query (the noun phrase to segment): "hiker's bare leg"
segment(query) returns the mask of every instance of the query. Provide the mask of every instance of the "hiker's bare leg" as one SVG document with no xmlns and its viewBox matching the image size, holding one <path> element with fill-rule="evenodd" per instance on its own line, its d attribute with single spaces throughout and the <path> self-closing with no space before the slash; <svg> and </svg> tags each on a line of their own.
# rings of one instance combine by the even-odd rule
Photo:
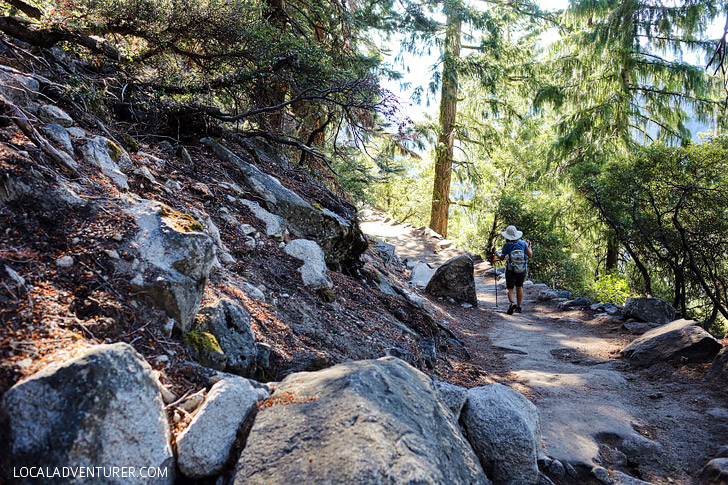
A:
<svg viewBox="0 0 728 485">
<path fill-rule="evenodd" d="M 507 289 L 507 295 L 508 299 L 511 304 L 514 302 L 513 297 L 513 289 L 511 288 L 509 289 Z"/>
<path fill-rule="evenodd" d="M 516 287 L 517 304 L 520 308 L 523 297 L 523 288 L 521 287 Z M 509 298 L 511 298 L 510 295 Z"/>
</svg>

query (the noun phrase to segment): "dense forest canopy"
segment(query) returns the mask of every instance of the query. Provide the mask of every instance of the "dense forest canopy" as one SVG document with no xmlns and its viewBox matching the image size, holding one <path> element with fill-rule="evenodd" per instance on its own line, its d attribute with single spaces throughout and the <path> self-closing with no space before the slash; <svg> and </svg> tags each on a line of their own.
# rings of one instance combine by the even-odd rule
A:
<svg viewBox="0 0 728 485">
<path fill-rule="evenodd" d="M 177 140 L 208 135 L 238 138 L 263 138 L 288 150 L 299 166 L 355 201 L 380 207 L 402 221 L 428 225 L 471 251 L 490 257 L 503 227 L 515 223 L 533 243 L 535 254 L 529 268 L 534 279 L 620 303 L 628 295 L 650 294 L 670 300 L 680 313 L 720 326 L 728 320 L 727 169 L 728 143 L 723 135 L 726 109 L 725 38 L 709 38 L 705 27 L 726 18 L 726 4 L 711 0 L 664 2 L 653 0 L 573 0 L 564 12 L 545 11 L 531 1 L 293 0 L 5 0 L 0 30 L 33 46 L 53 47 L 60 67 L 66 50 L 85 56 L 84 72 L 67 70 L 72 101 L 94 111 L 101 119 L 111 111 L 134 124 L 135 136 Z M 382 80 L 400 80 L 403 64 L 420 62 L 423 51 L 440 53 L 427 86 L 414 86 L 416 99 L 427 95 L 439 105 L 439 117 L 416 123 L 403 118 L 397 96 L 382 87 Z M 690 121 L 702 123 L 708 132 L 701 138 L 687 128 Z M 401 52 L 397 66 L 383 62 L 390 49 Z"/>
</svg>

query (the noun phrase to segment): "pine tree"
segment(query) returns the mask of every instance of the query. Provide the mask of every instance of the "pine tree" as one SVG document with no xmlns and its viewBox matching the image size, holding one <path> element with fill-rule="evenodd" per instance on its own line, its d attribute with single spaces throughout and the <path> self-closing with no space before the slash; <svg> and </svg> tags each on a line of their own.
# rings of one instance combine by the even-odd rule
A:
<svg viewBox="0 0 728 485">
<path fill-rule="evenodd" d="M 411 4 L 406 9 L 410 34 L 402 46 L 408 53 L 417 53 L 423 44 L 428 48 L 434 45 L 443 49 L 439 62 L 443 69 L 434 76 L 429 88 L 430 94 L 435 94 L 439 87 L 440 101 L 440 110 L 435 158 L 435 177 L 433 183 L 430 228 L 446 237 L 450 201 L 450 192 L 454 158 L 454 149 L 458 141 L 459 123 L 457 117 L 458 94 L 461 78 L 477 78 L 494 92 L 496 85 L 492 80 L 502 75 L 508 60 L 505 54 L 507 41 L 502 35 L 523 18 L 539 20 L 546 15 L 529 1 L 503 3 L 495 1 L 482 2 L 476 5 L 457 0 L 446 0 L 441 3 L 431 3 L 424 6 Z M 478 62 L 484 51 L 490 59 L 501 59 L 499 64 Z M 435 20 L 440 11 L 447 19 L 443 25 Z M 463 39 L 475 41 L 475 45 L 463 45 Z M 470 53 L 461 57 L 461 49 L 467 49 Z M 423 88 L 415 90 L 417 96 L 421 96 Z M 521 31 L 519 35 L 526 35 L 527 31 Z M 494 67 L 498 72 L 491 71 Z"/>
<path fill-rule="evenodd" d="M 561 158 L 569 164 L 580 163 L 579 167 L 597 169 L 604 157 L 631 149 L 658 139 L 672 144 L 689 142 L 691 135 L 685 126 L 690 117 L 703 122 L 713 122 L 720 103 L 717 79 L 698 66 L 682 61 L 684 55 L 712 53 L 716 44 L 703 38 L 704 29 L 726 6 L 714 0 L 694 0 L 675 6 L 667 6 L 659 0 L 590 0 L 574 2 L 564 15 L 563 20 L 567 35 L 553 47 L 553 58 L 547 65 L 547 72 L 552 81 L 541 88 L 535 100 L 537 108 L 549 103 L 561 108 L 562 117 L 557 127 L 559 137 L 554 146 Z"/>
<path fill-rule="evenodd" d="M 674 146 L 691 143 L 692 136 L 685 124 L 692 119 L 706 123 L 722 123 L 720 80 L 703 69 L 704 64 L 684 62 L 685 58 L 713 54 L 715 42 L 705 39 L 704 30 L 725 7 L 723 3 L 711 0 L 696 0 L 670 6 L 659 0 L 583 0 L 573 2 L 562 18 L 564 37 L 554 44 L 550 57 L 544 64 L 543 74 L 548 80 L 540 89 L 533 104 L 539 109 L 551 103 L 560 115 L 555 128 L 558 137 L 553 144 L 554 158 L 560 160 L 576 185 L 588 193 L 588 182 L 611 158 L 624 156 L 642 146 L 657 140 Z M 607 269 L 615 269 L 621 246 L 626 247 L 613 228 L 604 227 Z M 638 255 L 632 255 L 635 262 L 639 263 Z M 641 268 L 644 276 L 648 270 Z"/>
<path fill-rule="evenodd" d="M 447 225 L 450 201 L 450 186 L 453 161 L 457 107 L 458 83 L 458 72 L 457 61 L 460 57 L 462 21 L 456 12 L 447 12 L 447 28 L 444 49 L 439 121 L 440 131 L 436 148 L 435 172 L 432 199 L 432 207 L 429 227 L 444 237 L 447 237 Z"/>
</svg>

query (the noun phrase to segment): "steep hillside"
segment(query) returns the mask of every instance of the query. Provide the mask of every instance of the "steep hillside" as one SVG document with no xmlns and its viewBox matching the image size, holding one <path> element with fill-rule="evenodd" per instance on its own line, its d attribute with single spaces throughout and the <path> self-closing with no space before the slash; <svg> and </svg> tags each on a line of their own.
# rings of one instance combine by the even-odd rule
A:
<svg viewBox="0 0 728 485">
<path fill-rule="evenodd" d="M 623 306 L 581 298 L 526 280 L 522 313 L 508 314 L 502 270 L 458 249 L 428 228 L 403 224 L 371 210 L 359 210 L 321 164 L 300 162 L 305 148 L 263 131 L 249 131 L 150 96 L 128 97 L 133 86 L 120 81 L 118 65 L 85 60 L 66 50 L 37 48 L 6 36 L 0 42 L 0 338 L 0 483 L 47 483 L 51 477 L 78 484 L 89 478 L 104 483 L 212 484 L 331 483 L 517 484 L 550 485 L 676 483 L 682 485 L 720 483 L 728 473 L 725 438 L 728 427 L 726 338 L 714 338 L 697 321 L 677 320 L 675 308 L 657 298 L 630 298 Z"/>
<path fill-rule="evenodd" d="M 160 380 L 177 398 L 199 389 L 207 379 L 194 362 L 267 381 L 277 381 L 295 371 L 320 369 L 352 359 L 378 358 L 388 354 L 403 356 L 421 370 L 455 381 L 486 374 L 470 367 L 461 344 L 445 331 L 449 316 L 425 309 L 423 302 L 404 288 L 402 263 L 362 235 L 356 222 L 356 208 L 291 163 L 288 155 L 262 141 L 225 136 L 203 142 L 137 132 L 138 126 L 98 106 L 91 112 L 71 98 L 67 69 L 86 76 L 87 83 L 99 82 L 100 76 L 86 69 L 85 63 L 57 51 L 36 50 L 34 55 L 9 42 L 1 51 L 2 103 L 5 115 L 0 133 L 0 276 L 2 283 L 0 295 L 0 392 L 51 363 L 67 361 L 99 343 L 128 342 L 159 372 Z M 214 307 L 224 298 L 242 309 L 243 320 L 249 319 L 255 341 L 255 364 L 235 366 L 233 357 L 221 355 L 200 334 L 210 334 L 197 310 Z M 325 273 L 331 284 L 305 286 L 299 269 L 303 262 L 287 253 L 286 243 L 301 238 L 316 240 L 323 249 L 329 269 Z M 424 358 L 421 339 L 433 339 L 440 358 Z M 211 133 L 225 134 L 211 126 Z"/>
</svg>

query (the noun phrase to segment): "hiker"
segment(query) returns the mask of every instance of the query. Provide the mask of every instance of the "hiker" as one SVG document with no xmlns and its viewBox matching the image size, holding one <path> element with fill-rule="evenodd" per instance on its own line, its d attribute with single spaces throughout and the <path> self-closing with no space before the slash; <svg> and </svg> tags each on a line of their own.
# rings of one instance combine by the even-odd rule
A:
<svg viewBox="0 0 728 485">
<path fill-rule="evenodd" d="M 510 304 L 506 314 L 521 313 L 521 306 L 523 295 L 523 285 L 527 271 L 527 259 L 533 256 L 530 240 L 520 240 L 523 233 L 514 226 L 510 224 L 501 234 L 507 241 L 497 255 L 500 261 L 507 258 L 505 274 L 506 278 L 507 294 Z M 516 290 L 516 299 L 517 303 L 514 303 L 513 294 L 514 286 Z"/>
</svg>

